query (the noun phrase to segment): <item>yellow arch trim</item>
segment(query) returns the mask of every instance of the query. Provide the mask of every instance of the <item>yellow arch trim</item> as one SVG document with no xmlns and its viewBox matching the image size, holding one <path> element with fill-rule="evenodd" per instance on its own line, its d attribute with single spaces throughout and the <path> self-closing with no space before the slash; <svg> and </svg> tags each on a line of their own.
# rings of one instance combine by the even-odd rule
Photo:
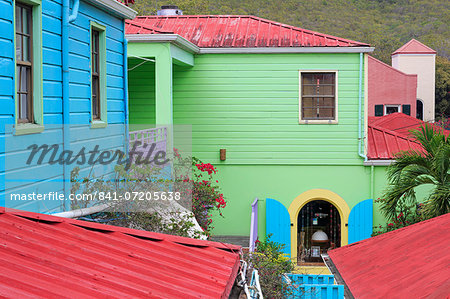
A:
<svg viewBox="0 0 450 299">
<path fill-rule="evenodd" d="M 301 194 L 295 198 L 289 207 L 288 211 L 290 215 L 291 222 L 293 225 L 291 227 L 291 257 L 295 262 L 297 259 L 297 247 L 298 215 L 301 209 L 309 202 L 316 200 L 323 200 L 328 202 L 334 205 L 337 209 L 340 215 L 341 221 L 341 246 L 347 245 L 348 243 L 348 222 L 350 211 L 350 209 L 346 202 L 337 194 L 329 190 L 323 189 L 312 189 Z"/>
</svg>

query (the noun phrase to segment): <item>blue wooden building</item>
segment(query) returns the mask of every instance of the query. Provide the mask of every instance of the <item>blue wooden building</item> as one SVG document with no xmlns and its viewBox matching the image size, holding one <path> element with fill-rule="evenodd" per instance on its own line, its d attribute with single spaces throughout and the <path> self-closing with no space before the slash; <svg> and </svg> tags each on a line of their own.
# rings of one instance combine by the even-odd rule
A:
<svg viewBox="0 0 450 299">
<path fill-rule="evenodd" d="M 29 145 L 58 145 L 61 150 L 71 150 L 76 152 L 83 147 L 92 147 L 98 143 L 102 151 L 125 147 L 127 135 L 127 92 L 126 41 L 124 33 L 124 20 L 136 17 L 136 13 L 125 5 L 115 0 L 0 0 L 0 177 L 1 206 L 40 212 L 56 212 L 69 209 L 70 204 L 56 200 L 12 200 L 11 194 L 49 194 L 53 192 L 67 195 L 70 190 L 70 173 L 75 164 L 48 163 L 47 159 L 40 163 L 35 159 L 29 163 Z M 111 172 L 111 167 L 100 165 L 94 171 L 98 176 Z M 85 163 L 80 165 L 82 176 L 92 171 L 93 167 Z"/>
</svg>

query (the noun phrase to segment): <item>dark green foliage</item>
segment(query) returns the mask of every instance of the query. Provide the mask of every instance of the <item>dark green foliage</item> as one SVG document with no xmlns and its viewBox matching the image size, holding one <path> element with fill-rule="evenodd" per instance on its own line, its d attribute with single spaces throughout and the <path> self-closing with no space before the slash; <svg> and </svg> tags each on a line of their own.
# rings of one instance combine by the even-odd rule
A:
<svg viewBox="0 0 450 299">
<path fill-rule="evenodd" d="M 396 161 L 390 165 L 387 172 L 389 183 L 388 187 L 381 200 L 381 210 L 389 219 L 394 220 L 398 217 L 399 209 L 400 205 L 407 205 L 416 204 L 416 196 L 415 189 L 421 186 L 430 186 L 431 190 L 428 195 L 424 200 L 424 204 L 421 210 L 421 214 L 426 218 L 436 217 L 450 212 L 450 139 L 437 130 L 426 124 L 421 130 L 416 130 L 412 132 L 423 148 L 424 152 L 417 152 L 412 150 L 399 153 L 396 157 Z"/>
<path fill-rule="evenodd" d="M 435 93 L 436 97 L 436 113 L 437 119 L 445 122 L 449 120 L 450 116 L 450 61 L 443 57 L 437 57 L 436 62 L 436 89 Z"/>
<path fill-rule="evenodd" d="M 282 252 L 285 246 L 285 245 L 270 240 L 272 234 L 269 234 L 265 241 L 256 241 L 256 247 L 254 252 L 246 255 L 246 259 L 252 267 L 257 269 L 259 273 L 261 286 L 264 297 L 278 299 L 289 297 L 292 291 L 288 286 L 286 282 L 282 279 L 282 275 L 286 273 L 291 273 L 294 269 L 294 264 L 289 257 L 285 256 Z"/>
</svg>

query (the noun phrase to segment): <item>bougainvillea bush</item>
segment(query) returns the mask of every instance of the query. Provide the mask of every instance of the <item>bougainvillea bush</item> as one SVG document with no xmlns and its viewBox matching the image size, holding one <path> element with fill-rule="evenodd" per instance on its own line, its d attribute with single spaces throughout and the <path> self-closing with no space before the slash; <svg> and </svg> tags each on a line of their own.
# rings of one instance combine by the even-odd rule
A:
<svg viewBox="0 0 450 299">
<path fill-rule="evenodd" d="M 421 221 L 426 220 L 422 212 L 423 204 L 421 203 L 418 204 L 414 203 L 409 204 L 402 202 L 397 206 L 396 213 L 397 216 L 384 225 L 379 225 L 374 227 L 373 230 L 372 236 L 375 236 L 404 227 L 417 223 Z M 381 203 L 385 200 L 379 198 L 374 202 Z"/>
<path fill-rule="evenodd" d="M 221 216 L 223 216 L 222 209 L 226 207 L 226 202 L 218 184 L 219 182 L 215 177 L 217 170 L 212 164 L 203 162 L 199 159 L 194 157 L 190 158 L 184 158 L 177 149 L 174 149 L 175 163 L 185 163 L 190 160 L 192 161 L 192 173 L 188 176 L 184 174 L 177 174 L 178 179 L 188 183 L 187 185 L 191 186 L 192 189 L 182 190 L 185 196 L 192 197 L 192 210 L 197 221 L 207 235 L 210 235 L 212 229 L 214 228 L 212 224 L 213 220 L 212 219 L 213 212 L 217 212 Z"/>
</svg>

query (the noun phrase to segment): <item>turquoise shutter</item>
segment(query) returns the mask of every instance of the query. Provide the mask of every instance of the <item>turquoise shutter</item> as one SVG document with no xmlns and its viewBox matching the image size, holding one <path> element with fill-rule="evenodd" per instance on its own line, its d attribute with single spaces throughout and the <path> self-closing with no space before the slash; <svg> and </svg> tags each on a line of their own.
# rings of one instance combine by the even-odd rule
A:
<svg viewBox="0 0 450 299">
<path fill-rule="evenodd" d="M 359 203 L 351 210 L 348 223 L 348 232 L 349 230 L 348 239 L 349 244 L 371 237 L 372 232 L 373 228 L 373 199 L 368 199 Z"/>
<path fill-rule="evenodd" d="M 284 205 L 274 199 L 266 198 L 266 231 L 267 235 L 272 234 L 270 240 L 285 245 L 283 252 L 290 256 L 291 239 L 290 241 L 290 217 L 288 212 Z"/>
</svg>

